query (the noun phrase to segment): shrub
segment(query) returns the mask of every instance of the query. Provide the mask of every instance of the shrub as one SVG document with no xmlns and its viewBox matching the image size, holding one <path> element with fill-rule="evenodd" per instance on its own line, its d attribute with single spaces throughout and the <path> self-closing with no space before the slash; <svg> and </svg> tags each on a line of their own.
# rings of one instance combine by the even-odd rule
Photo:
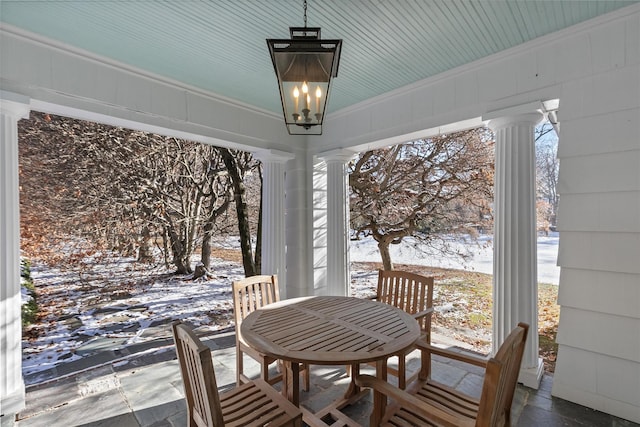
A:
<svg viewBox="0 0 640 427">
<path fill-rule="evenodd" d="M 22 300 L 21 309 L 22 325 L 25 326 L 35 322 L 38 310 L 36 299 L 36 294 L 35 287 L 31 278 L 30 263 L 27 259 L 21 259 L 20 271 L 21 279 L 21 292 Z"/>
</svg>

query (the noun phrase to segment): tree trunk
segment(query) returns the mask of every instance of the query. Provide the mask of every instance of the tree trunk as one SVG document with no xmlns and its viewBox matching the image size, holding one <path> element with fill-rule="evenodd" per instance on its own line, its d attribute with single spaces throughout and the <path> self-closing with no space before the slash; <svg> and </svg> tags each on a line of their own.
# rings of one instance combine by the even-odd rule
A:
<svg viewBox="0 0 640 427">
<path fill-rule="evenodd" d="M 198 263 L 195 268 L 195 270 L 192 277 L 192 280 L 196 280 L 202 278 L 209 279 L 212 277 L 210 273 L 206 267 L 201 263 Z"/>
<path fill-rule="evenodd" d="M 262 237 L 262 217 L 263 211 L 262 207 L 263 189 L 263 183 L 262 168 L 260 168 L 260 180 L 261 184 L 260 195 L 260 200 L 258 216 L 257 234 L 256 243 L 255 258 L 255 262 L 256 274 L 261 274 L 261 259 Z"/>
<path fill-rule="evenodd" d="M 381 256 L 384 270 L 394 270 L 393 265 L 390 254 L 390 242 L 385 239 L 378 241 L 378 246 Z"/>
<path fill-rule="evenodd" d="M 164 263 L 166 268 L 170 268 L 169 255 L 169 241 L 168 230 L 166 226 L 163 229 L 163 247 Z"/>
<path fill-rule="evenodd" d="M 184 242 L 180 239 L 180 235 L 173 230 L 173 227 L 169 227 L 168 231 L 170 242 L 171 250 L 173 257 L 173 263 L 176 268 L 176 274 L 189 274 L 193 273 L 190 263 L 189 256 L 190 254 L 186 251 L 186 247 L 184 246 Z"/>
<path fill-rule="evenodd" d="M 139 249 L 138 254 L 138 262 L 145 263 L 149 263 L 153 261 L 153 256 L 151 248 L 151 234 L 148 226 L 144 225 L 141 231 L 141 240 Z"/>
<path fill-rule="evenodd" d="M 203 231 L 203 235 L 201 247 L 201 263 L 206 270 L 210 270 L 211 245 L 211 240 L 213 229 L 213 221 L 208 221 L 204 224 Z"/>
<path fill-rule="evenodd" d="M 224 201 L 216 210 L 215 206 L 217 198 L 212 197 L 209 208 L 209 216 L 203 228 L 203 237 L 201 251 L 201 262 L 208 271 L 210 268 L 211 246 L 211 241 L 214 229 L 214 226 L 218 217 L 227 211 L 230 201 L 227 193 Z"/>
<path fill-rule="evenodd" d="M 256 275 L 256 269 L 253 257 L 251 242 L 251 235 L 249 219 L 249 212 L 246 200 L 246 190 L 237 160 L 231 151 L 223 148 L 220 151 L 232 181 L 233 185 L 237 217 L 244 271 L 247 277 Z"/>
</svg>

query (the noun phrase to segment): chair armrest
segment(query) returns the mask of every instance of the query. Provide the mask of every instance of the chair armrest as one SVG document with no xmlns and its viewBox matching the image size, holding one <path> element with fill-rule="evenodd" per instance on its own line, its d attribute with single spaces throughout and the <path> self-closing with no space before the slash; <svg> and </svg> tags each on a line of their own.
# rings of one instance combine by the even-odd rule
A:
<svg viewBox="0 0 640 427">
<path fill-rule="evenodd" d="M 361 387 L 365 387 L 372 388 L 392 399 L 403 408 L 417 413 L 422 416 L 439 425 L 448 426 L 460 426 L 460 420 L 454 416 L 413 396 L 405 391 L 398 388 L 388 383 L 370 375 L 360 375 L 355 378 L 356 384 Z"/>
<path fill-rule="evenodd" d="M 431 307 L 417 313 L 412 314 L 413 317 L 417 320 L 419 320 L 424 317 L 433 313 L 434 309 L 435 308 Z"/>
<path fill-rule="evenodd" d="M 477 357 L 459 352 L 446 349 L 439 348 L 419 340 L 415 344 L 418 349 L 434 354 L 435 354 L 451 359 L 457 360 L 466 363 L 482 367 L 486 367 L 488 360 L 485 358 Z"/>
</svg>

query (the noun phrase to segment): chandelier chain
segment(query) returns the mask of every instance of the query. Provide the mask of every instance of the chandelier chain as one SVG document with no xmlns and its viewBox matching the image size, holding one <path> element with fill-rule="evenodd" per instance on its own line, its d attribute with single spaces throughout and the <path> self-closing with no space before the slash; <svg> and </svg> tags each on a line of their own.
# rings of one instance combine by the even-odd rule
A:
<svg viewBox="0 0 640 427">
<path fill-rule="evenodd" d="M 307 0 L 304 0 L 303 4 L 304 14 L 304 26 L 306 29 L 307 25 Z"/>
</svg>

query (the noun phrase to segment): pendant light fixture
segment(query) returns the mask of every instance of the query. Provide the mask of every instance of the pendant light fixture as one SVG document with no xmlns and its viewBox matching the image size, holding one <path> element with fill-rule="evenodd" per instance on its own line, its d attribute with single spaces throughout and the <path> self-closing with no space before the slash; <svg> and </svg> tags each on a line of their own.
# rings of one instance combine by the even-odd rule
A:
<svg viewBox="0 0 640 427">
<path fill-rule="evenodd" d="M 303 6 L 304 12 L 304 27 L 290 27 L 290 39 L 266 39 L 278 82 L 285 121 L 289 134 L 305 134 L 318 135 L 322 133 L 322 126 L 327 104 L 330 87 L 331 79 L 337 75 L 342 40 L 320 40 L 320 27 L 307 27 L 307 1 L 304 0 Z"/>
</svg>

